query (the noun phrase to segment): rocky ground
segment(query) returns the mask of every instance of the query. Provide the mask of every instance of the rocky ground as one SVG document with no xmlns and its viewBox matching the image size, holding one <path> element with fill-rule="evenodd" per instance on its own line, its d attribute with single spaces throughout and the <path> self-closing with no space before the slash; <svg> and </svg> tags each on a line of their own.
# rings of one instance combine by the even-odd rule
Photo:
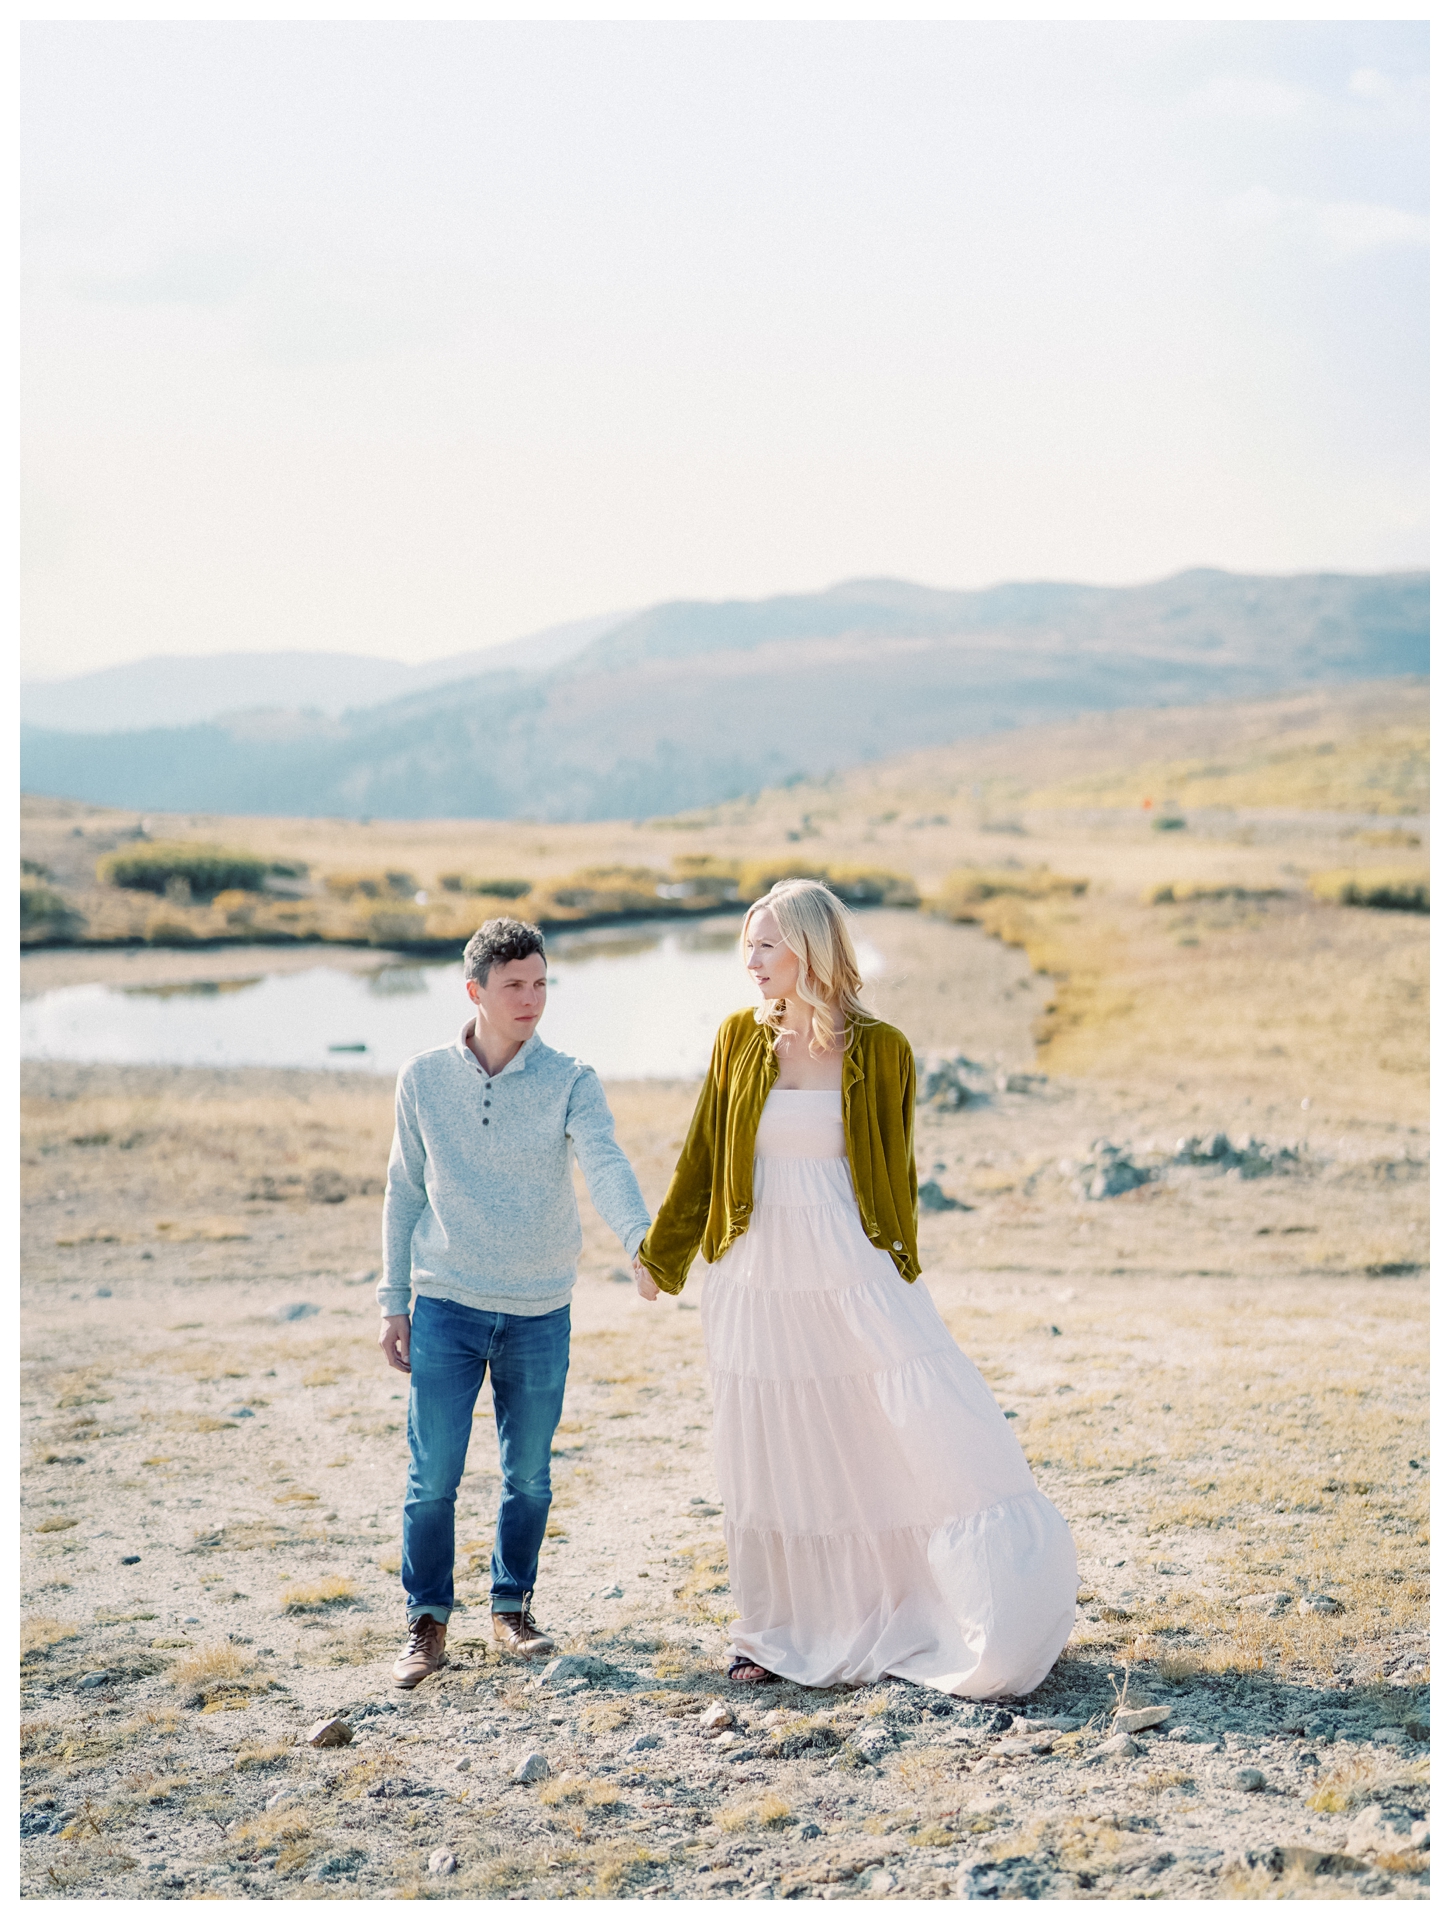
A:
<svg viewBox="0 0 1450 1920">
<path fill-rule="evenodd" d="M 500 1661 L 487 1637 L 487 1564 L 498 1481 L 486 1394 L 459 1506 L 460 1594 L 448 1669 L 411 1696 L 388 1681 L 404 1623 L 397 1569 L 405 1401 L 374 1349 L 378 1197 L 390 1126 L 389 1088 L 363 1076 L 28 1066 L 24 1071 L 22 1887 L 28 1898 L 691 1897 L 1427 1897 L 1427 1140 L 1418 1114 L 1388 1118 L 1385 1100 L 1245 1105 L 1229 1083 L 1030 1078 L 1032 991 L 1004 973 L 982 1070 L 947 1064 L 920 1114 L 920 1168 L 947 1204 L 921 1222 L 927 1286 L 1010 1414 L 1041 1483 L 1071 1521 L 1081 1558 L 1080 1620 L 1062 1661 L 1031 1700 L 965 1704 L 895 1682 L 856 1693 L 730 1688 L 722 1672 L 731 1608 L 717 1507 L 695 1277 L 680 1300 L 646 1305 L 617 1276 L 620 1252 L 589 1211 L 539 1610 L 567 1659 L 543 1673 Z M 612 1086 L 620 1133 L 652 1202 L 662 1193 L 692 1100 L 686 1086 Z M 882 1008 L 934 1045 L 967 1022 L 938 992 L 936 947 L 882 983 Z M 351 1740 L 313 1748 L 308 1730 L 340 1715 Z"/>
</svg>

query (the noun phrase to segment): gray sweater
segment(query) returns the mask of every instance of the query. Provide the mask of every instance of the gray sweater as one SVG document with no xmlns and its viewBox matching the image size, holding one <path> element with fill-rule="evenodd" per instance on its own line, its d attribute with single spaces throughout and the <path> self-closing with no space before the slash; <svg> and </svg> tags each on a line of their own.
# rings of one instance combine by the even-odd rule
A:
<svg viewBox="0 0 1450 1920">
<path fill-rule="evenodd" d="M 466 1043 L 471 1021 L 453 1045 L 415 1055 L 398 1073 L 396 1119 L 383 1212 L 383 1274 L 377 1292 L 383 1316 L 406 1314 L 414 1293 L 449 1299 L 475 1308 L 525 1316 L 548 1314 L 569 1303 L 583 1235 L 570 1171 L 570 1148 L 577 1155 L 593 1202 L 632 1259 L 651 1221 L 632 1169 L 614 1139 L 613 1120 L 595 1071 L 532 1037 L 505 1068 L 490 1077 Z"/>
</svg>

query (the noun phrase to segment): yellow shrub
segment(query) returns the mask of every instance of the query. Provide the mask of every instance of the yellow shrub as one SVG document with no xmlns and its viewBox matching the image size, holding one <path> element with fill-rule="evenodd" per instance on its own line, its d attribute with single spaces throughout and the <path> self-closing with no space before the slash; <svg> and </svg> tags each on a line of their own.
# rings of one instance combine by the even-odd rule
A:
<svg viewBox="0 0 1450 1920">
<path fill-rule="evenodd" d="M 1428 870 L 1415 871 L 1397 868 L 1328 871 L 1311 876 L 1308 885 L 1315 897 L 1334 904 L 1426 913 L 1430 911 L 1430 878 Z"/>
<path fill-rule="evenodd" d="M 306 1586 L 294 1586 L 289 1588 L 284 1604 L 284 1613 L 295 1614 L 318 1612 L 333 1606 L 350 1604 L 359 1597 L 355 1582 L 348 1577 L 333 1575 Z"/>
<path fill-rule="evenodd" d="M 931 906 L 936 913 L 952 921 L 972 921 L 979 917 L 976 911 L 984 902 L 1003 896 L 1040 900 L 1055 895 L 1079 895 L 1087 891 L 1087 880 L 1057 874 L 1045 866 L 1034 868 L 959 868 L 948 874 Z"/>
</svg>

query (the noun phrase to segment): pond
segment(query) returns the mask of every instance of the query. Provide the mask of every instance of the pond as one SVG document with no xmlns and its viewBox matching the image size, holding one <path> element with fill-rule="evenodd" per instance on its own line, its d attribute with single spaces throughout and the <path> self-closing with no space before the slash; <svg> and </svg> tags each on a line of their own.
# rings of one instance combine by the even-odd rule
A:
<svg viewBox="0 0 1450 1920">
<path fill-rule="evenodd" d="M 70 985 L 39 994 L 20 1007 L 22 1059 L 213 1067 L 347 1068 L 391 1076 L 411 1054 L 453 1041 L 469 1012 L 459 962 L 388 962 L 363 972 L 325 965 L 240 979 L 196 979 L 165 986 Z M 757 998 L 739 957 L 737 916 L 712 917 L 686 926 L 667 921 L 553 936 L 549 942 L 549 999 L 540 1034 L 549 1045 L 587 1061 L 605 1078 L 694 1078 L 705 1071 L 715 1030 L 723 1016 Z M 857 946 L 867 978 L 882 972 L 882 959 L 866 937 Z"/>
</svg>

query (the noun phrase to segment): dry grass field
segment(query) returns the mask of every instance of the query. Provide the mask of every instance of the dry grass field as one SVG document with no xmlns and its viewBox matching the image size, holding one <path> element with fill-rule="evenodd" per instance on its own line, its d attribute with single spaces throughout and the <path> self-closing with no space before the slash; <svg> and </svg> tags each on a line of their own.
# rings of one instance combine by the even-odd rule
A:
<svg viewBox="0 0 1450 1920">
<path fill-rule="evenodd" d="M 965 1107 L 920 1107 L 918 1162 L 959 1206 L 922 1217 L 926 1286 L 997 1394 L 1079 1544 L 1080 1616 L 1068 1651 L 1036 1696 L 987 1711 L 893 1683 L 855 1694 L 777 1687 L 732 1697 L 737 1727 L 709 1735 L 731 1609 L 718 1516 L 694 1277 L 680 1301 L 644 1305 L 616 1277 L 620 1253 L 589 1208 L 538 1610 L 566 1648 L 598 1663 L 559 1691 L 498 1660 L 484 1634 L 497 1462 L 485 1399 L 459 1505 L 460 1595 L 449 1669 L 409 1697 L 387 1681 L 403 1622 L 397 1563 L 406 1404 L 376 1356 L 373 1287 L 390 1088 L 363 1075 L 26 1064 L 23 1070 L 22 1890 L 30 1898 L 688 1897 L 1423 1898 L 1428 1896 L 1427 918 L 1318 900 L 1307 881 L 1330 868 L 1423 863 L 1425 830 L 1400 735 L 1417 724 L 1411 690 L 1390 687 L 1217 716 L 1213 740 L 1170 715 L 1151 754 L 1087 721 L 1040 766 L 1028 740 L 1013 774 L 1000 740 L 900 763 L 674 825 L 572 828 L 200 821 L 166 826 L 320 864 L 406 861 L 420 875 L 495 859 L 539 875 L 620 860 L 667 867 L 675 852 L 881 864 L 944 896 L 953 870 L 1073 875 L 1085 890 L 996 894 L 971 908 L 988 932 L 909 912 L 880 915 L 878 1006 L 919 1044 L 1022 1070 Z M 140 956 L 62 948 L 25 955 L 23 991 L 92 978 L 219 979 L 257 957 L 153 947 Z M 621 1137 L 653 1202 L 666 1184 L 694 1089 L 634 1081 L 609 1088 Z M 1149 762 L 1255 771 L 1262 785 L 1215 812 L 1177 791 L 1189 825 L 1164 832 L 1112 801 Z M 56 873 L 118 831 L 114 817 L 34 802 L 24 852 Z M 1327 798 L 1272 798 L 1287 733 L 1297 782 L 1327 736 L 1358 770 Z M 1112 1717 L 1122 1702 L 1167 1713 L 1115 1746 Z M 308 1747 L 308 1727 L 341 1712 L 354 1732 L 343 1748 Z M 1115 1166 L 1138 1182 L 1111 1198 L 1086 1197 Z M 1396 818 L 1369 803 L 1397 764 Z M 512 1774 L 535 1751 L 550 1771 L 532 1786 Z"/>
</svg>

